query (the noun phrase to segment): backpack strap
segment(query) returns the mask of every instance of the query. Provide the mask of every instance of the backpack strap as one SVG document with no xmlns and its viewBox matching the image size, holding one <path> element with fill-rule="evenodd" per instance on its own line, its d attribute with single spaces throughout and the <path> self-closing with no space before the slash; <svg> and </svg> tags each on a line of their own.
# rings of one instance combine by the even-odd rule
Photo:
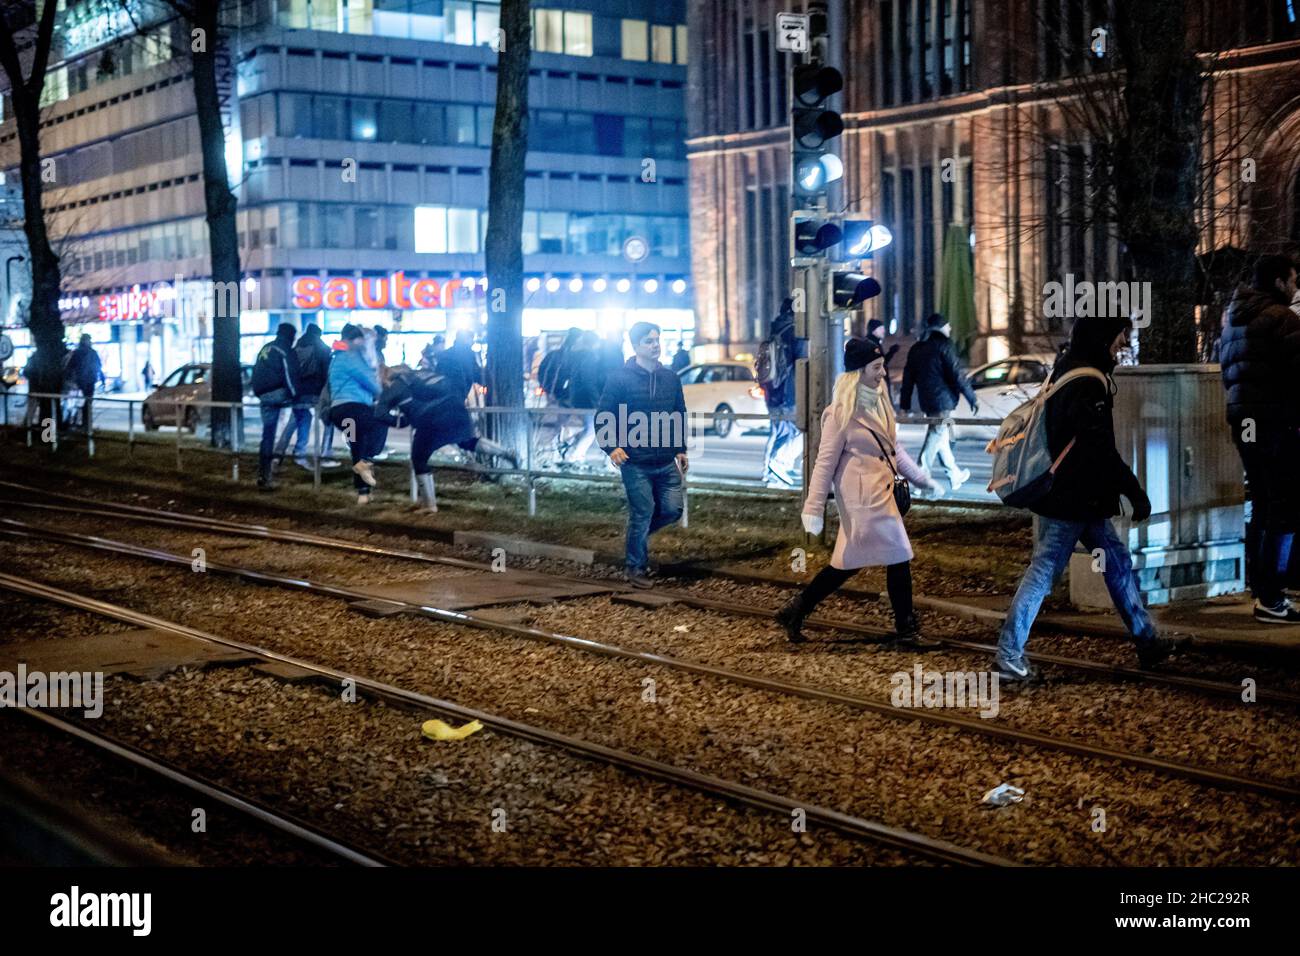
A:
<svg viewBox="0 0 1300 956">
<path fill-rule="evenodd" d="M 1099 370 L 1091 367 L 1085 366 L 1067 372 L 1059 379 L 1052 381 L 1039 392 L 1038 396 L 1043 402 L 1060 388 L 1070 382 L 1086 376 L 1095 378 L 1105 385 L 1108 381 L 1107 376 Z"/>
</svg>

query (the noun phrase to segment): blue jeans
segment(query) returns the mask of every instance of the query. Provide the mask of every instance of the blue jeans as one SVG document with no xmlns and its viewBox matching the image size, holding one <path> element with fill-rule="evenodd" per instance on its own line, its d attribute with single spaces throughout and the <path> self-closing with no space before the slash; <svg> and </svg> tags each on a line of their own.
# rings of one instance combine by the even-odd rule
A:
<svg viewBox="0 0 1300 956">
<path fill-rule="evenodd" d="M 264 481 L 270 481 L 271 467 L 278 424 L 281 414 L 290 405 L 283 403 L 273 403 L 261 402 L 260 407 L 262 426 L 262 433 L 259 449 L 259 478 Z"/>
<path fill-rule="evenodd" d="M 274 452 L 278 456 L 284 455 L 292 438 L 294 442 L 294 458 L 301 458 L 307 455 L 312 419 L 312 410 L 315 406 L 314 402 L 310 405 L 295 403 L 292 407 L 292 417 L 278 438 Z"/>
<path fill-rule="evenodd" d="M 626 539 L 626 567 L 629 572 L 643 572 L 648 566 L 648 536 L 663 527 L 679 520 L 683 511 L 683 488 L 682 477 L 674 460 L 659 466 L 641 465 L 628 461 L 622 465 L 620 472 L 627 495 L 629 512 Z"/>
<path fill-rule="evenodd" d="M 770 475 L 789 484 L 795 484 L 800 478 L 791 466 L 797 454 L 791 454 L 788 445 L 799 440 L 799 432 L 794 422 L 786 420 L 773 420 L 770 424 L 770 431 L 765 450 L 765 478 Z M 789 412 L 791 409 L 772 409 L 773 414 Z"/>
<path fill-rule="evenodd" d="M 1137 642 L 1142 643 L 1156 637 L 1156 629 L 1142 602 L 1132 570 L 1131 557 L 1125 544 L 1117 535 L 1110 520 L 1076 521 L 1039 517 L 1039 534 L 1029 566 L 1014 595 L 1000 635 L 997 654 L 1000 660 L 1013 663 L 1022 659 L 1031 626 L 1042 604 L 1068 563 L 1076 541 L 1081 541 L 1090 553 L 1100 550 L 1103 563 L 1100 570 L 1112 600 L 1126 627 Z"/>
</svg>

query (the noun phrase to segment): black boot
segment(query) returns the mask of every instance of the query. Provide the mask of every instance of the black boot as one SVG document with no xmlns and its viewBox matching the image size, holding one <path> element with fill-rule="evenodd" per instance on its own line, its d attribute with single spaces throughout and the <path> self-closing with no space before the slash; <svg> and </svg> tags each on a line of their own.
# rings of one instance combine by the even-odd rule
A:
<svg viewBox="0 0 1300 956">
<path fill-rule="evenodd" d="M 937 650 L 941 645 L 937 642 L 929 640 L 923 636 L 919 621 L 916 615 L 913 613 L 904 618 L 896 618 L 895 624 L 896 636 L 895 644 L 900 647 L 915 650 Z"/>
<path fill-rule="evenodd" d="M 804 610 L 803 595 L 799 593 L 776 612 L 775 621 L 785 629 L 788 640 L 792 643 L 801 643 L 805 640 L 801 630 L 803 622 L 807 612 Z"/>
<path fill-rule="evenodd" d="M 475 453 L 481 456 L 499 458 L 509 464 L 512 469 L 519 470 L 519 459 L 516 453 L 493 441 L 480 438 L 475 448 Z"/>
</svg>

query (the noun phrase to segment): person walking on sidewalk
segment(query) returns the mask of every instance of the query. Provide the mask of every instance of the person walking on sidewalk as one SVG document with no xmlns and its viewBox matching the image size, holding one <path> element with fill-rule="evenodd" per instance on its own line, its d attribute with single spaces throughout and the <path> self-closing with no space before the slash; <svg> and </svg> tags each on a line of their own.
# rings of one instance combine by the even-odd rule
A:
<svg viewBox="0 0 1300 956">
<path fill-rule="evenodd" d="M 292 402 L 292 417 L 279 436 L 275 450 L 275 461 L 281 461 L 287 450 L 290 440 L 294 440 L 294 461 L 299 467 L 311 471 L 313 465 L 307 457 L 313 410 L 319 402 L 326 380 L 331 356 L 329 347 L 321 341 L 321 329 L 316 323 L 309 323 L 293 349 L 298 364 L 299 376 L 298 393 Z"/>
<path fill-rule="evenodd" d="M 105 380 L 100 356 L 94 348 L 90 334 L 82 334 L 79 340 L 78 346 L 69 353 L 65 361 L 65 388 L 70 385 L 78 389 L 82 396 L 80 423 L 83 427 L 88 427 L 92 419 L 92 405 L 94 393 L 98 384 Z"/>
<path fill-rule="evenodd" d="M 938 312 L 926 320 L 926 335 L 909 350 L 903 372 L 899 407 L 905 412 L 911 412 L 913 390 L 917 393 L 921 410 L 925 416 L 943 420 L 928 425 L 920 456 L 920 465 L 928 473 L 932 473 L 935 456 L 940 459 L 946 470 L 953 492 L 957 491 L 970 477 L 970 473 L 958 465 L 951 446 L 952 430 L 952 415 L 959 397 L 965 396 L 973 416 L 978 413 L 978 402 L 965 371 L 961 366 L 950 338 L 951 326 Z"/>
<path fill-rule="evenodd" d="M 1300 524 L 1300 387 L 1300 319 L 1289 307 L 1297 288 L 1296 263 L 1281 255 L 1262 257 L 1256 264 L 1252 286 L 1240 286 L 1226 309 L 1220 343 L 1220 361 L 1227 402 L 1227 417 L 1235 444 L 1242 461 L 1251 498 L 1251 519 L 1247 534 L 1249 582 L 1255 600 L 1253 616 L 1261 622 L 1287 624 L 1300 623 L 1300 610 L 1287 599 L 1283 590 L 1294 534 Z"/>
<path fill-rule="evenodd" d="M 328 385 L 331 397 L 330 418 L 333 425 L 344 432 L 351 454 L 358 505 L 369 504 L 371 491 L 378 483 L 373 471 L 376 436 L 382 433 L 382 423 L 376 419 L 372 406 L 381 394 L 377 358 L 374 353 L 373 340 L 361 326 L 350 324 L 344 326 L 341 336 L 347 348 L 335 354 L 329 366 Z"/>
<path fill-rule="evenodd" d="M 762 389 L 770 419 L 769 434 L 764 453 L 764 482 L 770 487 L 792 488 L 799 482 L 799 430 L 792 418 L 795 411 L 795 362 L 800 356 L 800 341 L 795 337 L 793 299 L 786 298 L 770 324 L 768 338 L 760 344 L 754 370 L 756 379 Z"/>
<path fill-rule="evenodd" d="M 825 503 L 833 486 L 841 521 L 830 563 L 807 586 L 778 612 L 776 619 L 792 642 L 802 642 L 802 623 L 818 604 L 865 567 L 885 566 L 887 587 L 899 641 L 924 650 L 938 645 L 924 641 L 913 606 L 910 562 L 913 554 L 894 492 L 897 474 L 924 488 L 935 484 L 898 443 L 895 415 L 884 380 L 885 360 L 878 340 L 853 338 L 844 347 L 844 372 L 837 378 L 831 404 L 823 411 L 821 439 L 801 518 L 808 534 L 820 534 L 823 529 Z"/>
<path fill-rule="evenodd" d="M 648 575 L 648 537 L 659 529 L 680 520 L 684 504 L 684 477 L 688 467 L 686 440 L 688 417 L 680 380 L 671 370 L 660 363 L 661 346 L 659 326 L 647 322 L 634 323 L 628 335 L 635 354 L 621 367 L 608 375 L 596 414 L 597 443 L 619 469 L 629 504 L 626 537 L 626 574 L 629 582 L 640 589 L 654 587 Z"/>
<path fill-rule="evenodd" d="M 1024 654 L 1029 633 L 1041 605 L 1064 570 L 1078 541 L 1101 560 L 1100 572 L 1118 613 L 1135 641 L 1140 664 L 1145 668 L 1161 661 L 1179 647 L 1175 640 L 1159 636 L 1138 592 L 1128 548 L 1109 520 L 1120 513 L 1120 496 L 1131 502 L 1133 522 L 1146 521 L 1153 507 L 1142 486 L 1116 449 L 1113 418 L 1114 370 L 1120 352 L 1129 347 L 1131 321 L 1123 317 L 1089 317 L 1076 320 L 1068 346 L 1054 368 L 1048 384 L 1076 369 L 1092 369 L 1100 374 L 1077 377 L 1046 398 L 1047 445 L 1054 462 L 1059 462 L 1049 492 L 1028 506 L 1038 517 L 1038 535 L 1030 563 L 1013 597 L 1000 634 L 994 665 L 1002 680 L 1024 682 L 1035 675 Z"/>
<path fill-rule="evenodd" d="M 278 326 L 275 339 L 264 346 L 258 354 L 252 371 L 251 382 L 253 390 L 260 403 L 262 433 L 259 449 L 258 489 L 264 491 L 274 491 L 273 476 L 274 447 L 281 413 L 292 405 L 299 393 L 299 377 L 298 360 L 293 348 L 296 331 L 293 325 L 283 323 Z"/>
</svg>

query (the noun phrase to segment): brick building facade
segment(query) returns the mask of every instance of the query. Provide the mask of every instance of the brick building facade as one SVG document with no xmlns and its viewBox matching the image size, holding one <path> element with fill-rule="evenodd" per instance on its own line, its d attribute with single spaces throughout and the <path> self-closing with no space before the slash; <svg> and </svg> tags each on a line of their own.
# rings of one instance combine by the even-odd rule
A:
<svg viewBox="0 0 1300 956">
<path fill-rule="evenodd" d="M 978 331 L 971 348 L 972 361 L 997 359 L 1013 351 L 1041 346 L 1059 327 L 1042 316 L 1042 286 L 1069 273 L 1105 281 L 1127 277 L 1121 243 L 1094 210 L 1105 207 L 1089 170 L 1102 160 L 1063 92 L 1078 76 L 1101 77 L 1107 39 L 1116 0 L 828 0 L 833 64 L 845 74 L 845 91 L 830 101 L 844 116 L 846 131 L 838 141 L 846 177 L 831 194 L 831 208 L 868 213 L 891 228 L 896 241 L 873 264 L 885 290 L 861 316 L 884 318 L 895 335 L 909 335 L 937 305 L 945 233 L 955 223 L 971 238 Z M 776 53 L 772 37 L 776 12 L 803 7 L 792 0 L 714 0 L 691 4 L 687 111 L 692 215 L 692 254 L 699 341 L 716 343 L 718 352 L 742 352 L 761 337 L 789 283 L 787 224 L 789 209 L 787 54 Z M 1265 251 L 1300 247 L 1300 0 L 1191 0 L 1196 11 L 1192 30 L 1207 76 L 1200 214 L 1202 252 L 1229 246 Z"/>
</svg>

